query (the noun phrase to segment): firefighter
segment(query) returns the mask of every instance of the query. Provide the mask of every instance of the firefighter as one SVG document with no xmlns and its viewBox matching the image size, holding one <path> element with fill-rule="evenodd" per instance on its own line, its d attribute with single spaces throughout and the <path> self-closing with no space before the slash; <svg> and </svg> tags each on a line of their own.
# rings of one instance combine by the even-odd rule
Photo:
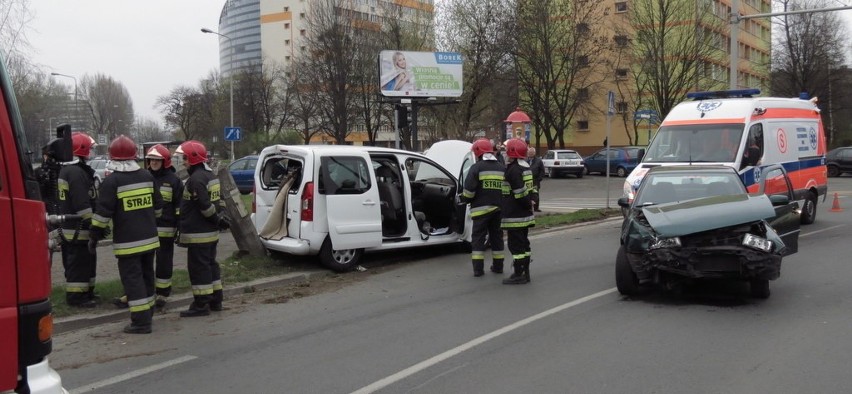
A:
<svg viewBox="0 0 852 394">
<path fill-rule="evenodd" d="M 160 243 L 160 248 L 156 251 L 155 270 L 155 289 L 156 294 L 155 307 L 164 308 L 172 289 L 173 261 L 175 237 L 177 228 L 177 217 L 182 187 L 182 183 L 175 173 L 175 169 L 172 165 L 170 152 L 163 144 L 156 144 L 148 150 L 145 157 L 146 167 L 155 178 L 155 187 L 159 192 L 163 200 L 162 215 L 157 218 L 157 230 Z M 126 295 L 113 300 L 113 304 L 121 308 L 128 307 Z"/>
<path fill-rule="evenodd" d="M 194 300 L 188 309 L 180 313 L 181 317 L 209 316 L 210 311 L 221 311 L 223 298 L 220 268 L 216 260 L 216 253 L 219 231 L 230 228 L 230 223 L 227 217 L 218 211 L 220 187 L 219 181 L 207 165 L 207 151 L 204 145 L 198 141 L 190 140 L 180 145 L 175 153 L 183 156 L 181 162 L 188 165 L 189 176 L 183 188 L 178 225 L 179 230 L 178 243 L 187 247 L 188 268 Z"/>
<path fill-rule="evenodd" d="M 154 255 L 159 246 L 156 218 L 161 212 L 162 200 L 155 186 L 155 179 L 149 172 L 142 169 L 136 161 L 136 144 L 128 137 L 121 135 L 111 142 L 109 148 L 110 162 L 107 167 L 112 171 L 110 176 L 105 178 L 101 185 L 95 213 L 92 219 L 92 228 L 89 249 L 94 251 L 111 219 L 113 223 L 113 250 L 118 262 L 119 273 L 129 306 L 131 323 L 123 329 L 125 333 L 136 334 L 151 334 L 154 299 Z"/>
<path fill-rule="evenodd" d="M 490 270 L 495 273 L 502 273 L 504 264 L 503 243 L 503 236 L 501 228 L 501 213 L 500 209 L 505 169 L 504 165 L 500 163 L 495 155 L 491 141 L 483 138 L 475 141 L 471 147 L 477 162 L 471 166 L 464 182 L 461 200 L 470 203 L 470 210 L 473 221 L 473 227 L 471 243 L 471 255 L 474 277 L 480 277 L 484 275 L 484 265 L 486 242 L 490 243 L 492 254 L 492 263 Z"/>
<path fill-rule="evenodd" d="M 512 255 L 514 272 L 509 278 L 503 280 L 503 284 L 524 284 L 530 282 L 529 266 L 531 259 L 531 250 L 528 235 L 529 228 L 535 225 L 534 209 L 535 205 L 533 196 L 536 192 L 533 182 L 533 175 L 529 165 L 525 160 L 528 150 L 527 144 L 523 140 L 515 138 L 506 142 L 506 148 L 508 160 L 503 191 L 504 201 L 503 209 L 502 228 L 507 231 L 508 249 Z"/>
<path fill-rule="evenodd" d="M 97 263 L 96 254 L 86 247 L 90 237 L 90 225 L 97 193 L 94 184 L 94 171 L 86 162 L 90 155 L 95 142 L 88 134 L 75 131 L 72 135 L 72 147 L 73 157 L 72 161 L 62 163 L 57 182 L 59 211 L 63 214 L 74 214 L 82 216 L 81 220 L 65 220 L 60 233 L 62 248 L 62 258 L 66 282 L 66 303 L 71 306 L 87 308 L 95 307 L 98 303 L 94 293 Z"/>
</svg>

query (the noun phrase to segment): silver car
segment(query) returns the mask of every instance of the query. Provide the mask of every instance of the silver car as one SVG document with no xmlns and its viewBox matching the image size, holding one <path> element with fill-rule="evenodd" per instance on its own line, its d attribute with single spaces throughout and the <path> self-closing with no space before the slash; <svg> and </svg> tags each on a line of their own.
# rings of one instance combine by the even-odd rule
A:
<svg viewBox="0 0 852 394">
<path fill-rule="evenodd" d="M 92 159 L 88 164 L 95 170 L 94 179 L 95 187 L 98 188 L 100 184 L 111 172 L 106 167 L 110 160 L 104 159 Z"/>
</svg>

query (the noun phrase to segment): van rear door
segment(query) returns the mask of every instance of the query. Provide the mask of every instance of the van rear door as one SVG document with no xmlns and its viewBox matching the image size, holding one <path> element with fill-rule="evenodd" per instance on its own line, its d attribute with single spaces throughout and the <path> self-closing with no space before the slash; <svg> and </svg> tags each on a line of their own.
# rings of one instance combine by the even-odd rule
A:
<svg viewBox="0 0 852 394">
<path fill-rule="evenodd" d="M 344 154 L 335 154 L 320 157 L 317 193 L 325 196 L 328 227 L 333 249 L 337 250 L 376 247 L 381 245 L 382 235 L 380 200 L 376 179 L 371 162 L 366 152 L 348 152 Z"/>
</svg>

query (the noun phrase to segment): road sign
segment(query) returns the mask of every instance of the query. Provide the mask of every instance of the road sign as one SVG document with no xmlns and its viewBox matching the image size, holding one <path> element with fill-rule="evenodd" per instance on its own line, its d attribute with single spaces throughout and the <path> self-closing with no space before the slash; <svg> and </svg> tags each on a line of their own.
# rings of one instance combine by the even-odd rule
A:
<svg viewBox="0 0 852 394">
<path fill-rule="evenodd" d="M 105 134 L 98 134 L 98 144 L 102 145 L 106 145 L 107 143 L 107 135 Z"/>
<path fill-rule="evenodd" d="M 615 102 L 615 95 L 613 91 L 608 91 L 607 95 L 608 107 L 608 115 L 613 115 L 616 113 Z"/>
<path fill-rule="evenodd" d="M 237 127 L 225 127 L 224 130 L 224 137 L 225 141 L 240 141 L 241 139 L 241 128 Z"/>
</svg>

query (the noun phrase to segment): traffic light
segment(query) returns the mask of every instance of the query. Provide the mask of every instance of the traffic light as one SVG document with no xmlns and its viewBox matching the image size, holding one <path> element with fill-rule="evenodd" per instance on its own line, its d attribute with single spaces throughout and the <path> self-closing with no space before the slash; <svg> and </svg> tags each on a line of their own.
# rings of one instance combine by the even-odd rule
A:
<svg viewBox="0 0 852 394">
<path fill-rule="evenodd" d="M 396 120 L 398 129 L 408 128 L 409 124 L 409 114 L 408 107 L 404 105 L 396 105 L 396 115 L 397 119 Z"/>
</svg>

